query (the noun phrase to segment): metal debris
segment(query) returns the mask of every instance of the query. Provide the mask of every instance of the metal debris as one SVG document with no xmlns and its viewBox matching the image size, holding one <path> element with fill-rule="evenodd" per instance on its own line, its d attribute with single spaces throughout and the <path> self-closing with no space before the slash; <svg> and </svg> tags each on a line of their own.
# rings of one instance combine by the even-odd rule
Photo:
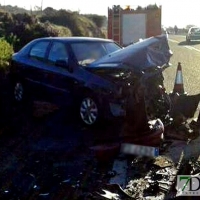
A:
<svg viewBox="0 0 200 200">
<path fill-rule="evenodd" d="M 195 158 L 191 158 L 188 164 L 189 164 L 189 168 L 191 169 L 190 172 L 191 175 L 196 175 L 194 174 L 200 173 L 200 160 L 197 159 L 197 161 Z"/>
<path fill-rule="evenodd" d="M 116 175 L 111 178 L 109 182 L 111 184 L 118 184 L 122 186 L 123 187 L 125 187 L 126 182 L 126 178 L 127 164 L 127 160 L 116 159 L 113 164 L 113 166 L 112 171 L 116 173 Z"/>
<path fill-rule="evenodd" d="M 71 179 L 67 179 L 63 181 L 61 182 L 63 183 L 68 183 L 72 180 Z"/>
<path fill-rule="evenodd" d="M 109 191 L 103 189 L 102 191 L 105 193 L 103 194 L 98 193 L 99 195 L 108 199 L 115 200 L 119 200 L 120 199 L 118 194 L 109 192 Z"/>
<path fill-rule="evenodd" d="M 41 193 L 43 194 L 39 194 L 39 196 L 49 196 L 50 193 Z"/>
<path fill-rule="evenodd" d="M 156 196 L 158 194 L 160 187 L 159 189 L 159 184 L 156 180 L 155 182 L 149 183 L 149 187 L 145 189 L 144 188 L 143 194 L 144 192 L 144 196 Z"/>
<path fill-rule="evenodd" d="M 156 165 L 161 168 L 164 168 L 169 167 L 173 165 L 171 161 L 169 161 L 166 157 L 160 156 L 156 158 L 154 164 L 155 165 Z"/>
</svg>

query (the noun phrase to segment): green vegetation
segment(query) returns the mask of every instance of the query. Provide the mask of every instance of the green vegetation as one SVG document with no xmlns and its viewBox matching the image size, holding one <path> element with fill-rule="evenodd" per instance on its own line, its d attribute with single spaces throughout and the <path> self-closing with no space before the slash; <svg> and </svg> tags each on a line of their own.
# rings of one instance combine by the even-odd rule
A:
<svg viewBox="0 0 200 200">
<path fill-rule="evenodd" d="M 61 27 L 54 24 L 48 23 L 50 22 L 40 23 L 40 22 L 37 16 L 32 16 L 26 13 L 22 13 L 12 14 L 4 11 L 0 11 L 0 37 L 4 37 L 11 45 L 13 45 L 15 51 L 17 51 L 26 44 L 32 40 L 36 38 L 42 37 L 57 36 L 70 36 L 72 35 L 70 30 L 66 27 Z"/>
<path fill-rule="evenodd" d="M 57 36 L 80 36 L 101 37 L 105 37 L 104 31 L 102 31 L 102 27 L 105 26 L 106 20 L 106 16 L 91 15 L 82 15 L 77 12 L 73 12 L 62 9 L 58 10 L 48 7 L 42 11 L 39 9 L 32 11 L 33 10 L 28 11 L 22 8 L 15 7 L 9 6 L 0 6 L 0 37 L 5 39 L 9 44 L 13 46 L 15 52 L 20 49 L 26 44 L 32 40 L 36 38 L 42 37 Z"/>
<path fill-rule="evenodd" d="M 86 14 L 88 15 L 83 15 L 95 23 L 97 27 L 102 28 L 102 27 L 106 27 L 107 19 L 107 17 L 105 16 L 101 16 L 94 14 Z"/>
<path fill-rule="evenodd" d="M 149 10 L 154 10 L 160 8 L 156 5 L 158 4 L 152 4 L 148 5 L 146 9 Z"/>
<path fill-rule="evenodd" d="M 155 10 L 159 9 L 159 5 L 158 7 L 157 4 L 149 4 L 149 5 L 145 7 L 139 6 L 135 9 L 138 11 L 145 10 Z"/>
<path fill-rule="evenodd" d="M 71 31 L 73 36 L 87 36 L 104 37 L 104 36 L 100 28 L 103 24 L 103 16 L 93 15 L 97 17 L 95 18 L 96 17 L 91 18 L 92 15 L 81 15 L 77 12 L 73 12 L 62 9 L 58 11 L 52 8 L 48 7 L 49 8 L 44 9 L 42 13 L 39 18 L 41 22 L 46 23 L 44 22 L 49 21 L 51 23 L 69 28 Z"/>
<path fill-rule="evenodd" d="M 27 11 L 27 10 L 23 8 L 19 8 L 18 6 L 4 5 L 0 5 L 0 10 L 5 10 L 7 12 L 15 14 L 20 13 L 29 13 L 29 11 Z"/>
<path fill-rule="evenodd" d="M 13 53 L 13 48 L 6 40 L 2 39 L 0 39 L 0 70 L 5 69 L 9 64 L 10 59 Z"/>
</svg>

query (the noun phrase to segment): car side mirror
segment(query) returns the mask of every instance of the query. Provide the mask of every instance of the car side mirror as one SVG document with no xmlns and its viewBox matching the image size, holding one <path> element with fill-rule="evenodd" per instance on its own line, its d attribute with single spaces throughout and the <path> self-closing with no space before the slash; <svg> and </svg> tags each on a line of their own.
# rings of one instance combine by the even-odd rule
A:
<svg viewBox="0 0 200 200">
<path fill-rule="evenodd" d="M 55 65 L 59 67 L 61 67 L 66 69 L 70 72 L 72 73 L 73 71 L 72 67 L 69 65 L 68 60 L 69 59 L 65 60 L 56 60 Z"/>
</svg>

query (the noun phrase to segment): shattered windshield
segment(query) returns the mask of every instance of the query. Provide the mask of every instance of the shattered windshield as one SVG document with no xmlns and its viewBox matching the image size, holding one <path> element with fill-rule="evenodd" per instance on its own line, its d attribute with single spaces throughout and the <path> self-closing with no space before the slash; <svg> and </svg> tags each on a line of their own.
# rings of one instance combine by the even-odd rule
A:
<svg viewBox="0 0 200 200">
<path fill-rule="evenodd" d="M 109 43 L 94 42 L 90 42 L 84 43 L 77 43 L 71 44 L 71 46 L 72 48 L 79 65 L 86 66 L 91 63 L 110 53 L 111 53 L 120 49 L 120 46 L 114 43 L 108 42 Z"/>
</svg>

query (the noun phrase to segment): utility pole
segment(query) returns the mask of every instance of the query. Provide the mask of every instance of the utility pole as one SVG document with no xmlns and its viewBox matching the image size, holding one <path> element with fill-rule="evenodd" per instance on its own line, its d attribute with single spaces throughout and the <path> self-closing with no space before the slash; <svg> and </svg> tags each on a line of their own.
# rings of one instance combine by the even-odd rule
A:
<svg viewBox="0 0 200 200">
<path fill-rule="evenodd" d="M 30 11 L 31 17 L 33 13 L 32 10 L 32 4 L 30 7 Z"/>
<path fill-rule="evenodd" d="M 43 10 L 43 0 L 41 0 L 41 14 Z"/>
</svg>

